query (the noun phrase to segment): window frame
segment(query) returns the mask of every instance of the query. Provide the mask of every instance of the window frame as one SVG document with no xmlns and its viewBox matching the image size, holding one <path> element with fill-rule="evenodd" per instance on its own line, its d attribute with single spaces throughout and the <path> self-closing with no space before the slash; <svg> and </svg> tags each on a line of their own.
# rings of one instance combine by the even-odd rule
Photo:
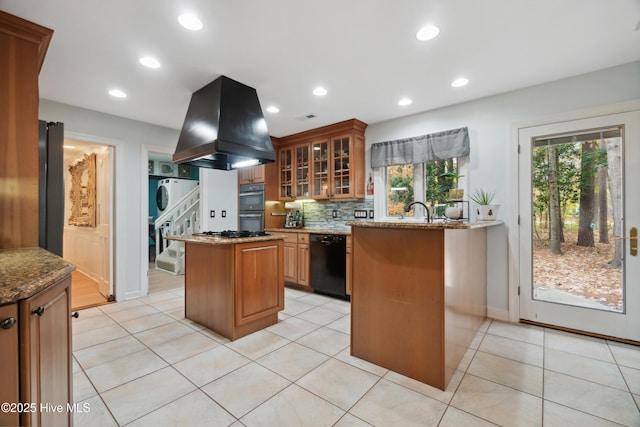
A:
<svg viewBox="0 0 640 427">
<path fill-rule="evenodd" d="M 381 190 L 374 192 L 374 214 L 378 221 L 392 222 L 396 221 L 415 222 L 424 222 L 426 218 L 424 209 L 414 209 L 414 216 L 406 216 L 402 218 L 398 216 L 391 216 L 387 215 L 387 167 L 373 168 L 374 188 Z M 425 195 L 425 190 L 424 163 L 418 163 L 414 165 L 414 201 L 418 201 L 426 204 Z M 464 189 L 466 194 L 468 194 L 467 184 L 469 156 L 463 156 L 457 158 L 458 173 L 463 176 L 458 179 L 458 188 Z"/>
</svg>

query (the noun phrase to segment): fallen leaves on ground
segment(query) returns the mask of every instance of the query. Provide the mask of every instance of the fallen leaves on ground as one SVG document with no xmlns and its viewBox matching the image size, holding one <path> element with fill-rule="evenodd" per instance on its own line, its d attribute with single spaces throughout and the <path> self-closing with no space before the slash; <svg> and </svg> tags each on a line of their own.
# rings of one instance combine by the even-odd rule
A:
<svg viewBox="0 0 640 427">
<path fill-rule="evenodd" d="M 595 243 L 595 247 L 581 247 L 576 245 L 577 233 L 569 231 L 565 231 L 566 242 L 561 245 L 562 255 L 551 254 L 547 242 L 536 241 L 534 245 L 533 267 L 534 287 L 542 286 L 563 291 L 589 299 L 600 303 L 618 311 L 622 310 L 623 297 L 622 292 L 622 268 L 610 268 L 609 263 L 614 258 L 614 245 L 612 237 L 609 244 Z"/>
</svg>

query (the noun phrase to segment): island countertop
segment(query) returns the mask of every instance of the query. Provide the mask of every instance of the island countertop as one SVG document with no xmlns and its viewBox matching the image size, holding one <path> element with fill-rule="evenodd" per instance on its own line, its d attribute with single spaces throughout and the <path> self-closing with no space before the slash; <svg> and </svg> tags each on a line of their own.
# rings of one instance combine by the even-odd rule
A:
<svg viewBox="0 0 640 427">
<path fill-rule="evenodd" d="M 0 305 L 12 303 L 28 298 L 54 284 L 62 278 L 70 274 L 75 270 L 75 266 L 67 262 L 53 253 L 37 247 L 14 249 L 0 251 Z"/>
<path fill-rule="evenodd" d="M 495 221 L 480 221 L 471 223 L 467 222 L 436 222 L 428 223 L 424 222 L 400 221 L 359 221 L 349 222 L 346 224 L 354 227 L 402 229 L 428 230 L 449 229 L 474 229 L 491 227 L 502 224 L 502 221 L 497 220 Z"/>
<path fill-rule="evenodd" d="M 165 240 L 172 240 L 191 243 L 214 245 L 222 245 L 246 243 L 250 243 L 282 239 L 281 237 L 271 235 L 251 237 L 231 238 L 211 236 L 191 235 L 184 236 L 165 236 Z"/>
</svg>

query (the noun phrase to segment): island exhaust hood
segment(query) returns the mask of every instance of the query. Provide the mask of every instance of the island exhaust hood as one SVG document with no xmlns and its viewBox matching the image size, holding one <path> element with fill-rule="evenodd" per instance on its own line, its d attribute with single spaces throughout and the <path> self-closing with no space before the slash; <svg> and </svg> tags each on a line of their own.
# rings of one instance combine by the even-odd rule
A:
<svg viewBox="0 0 640 427">
<path fill-rule="evenodd" d="M 193 93 L 173 158 L 174 162 L 200 167 L 227 170 L 239 167 L 274 162 L 276 157 L 259 101 L 255 89 L 224 76 L 220 77 Z"/>
</svg>

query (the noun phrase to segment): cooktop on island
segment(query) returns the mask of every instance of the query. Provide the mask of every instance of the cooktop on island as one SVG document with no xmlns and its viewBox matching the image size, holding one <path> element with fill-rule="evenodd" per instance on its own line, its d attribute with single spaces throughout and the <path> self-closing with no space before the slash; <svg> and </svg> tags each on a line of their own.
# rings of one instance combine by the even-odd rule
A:
<svg viewBox="0 0 640 427">
<path fill-rule="evenodd" d="M 207 231 L 200 233 L 194 233 L 195 236 L 215 237 L 232 238 L 244 238 L 251 237 L 268 236 L 269 234 L 263 231 L 257 231 L 239 230 L 241 231 L 233 230 L 226 230 L 222 231 Z"/>
</svg>

